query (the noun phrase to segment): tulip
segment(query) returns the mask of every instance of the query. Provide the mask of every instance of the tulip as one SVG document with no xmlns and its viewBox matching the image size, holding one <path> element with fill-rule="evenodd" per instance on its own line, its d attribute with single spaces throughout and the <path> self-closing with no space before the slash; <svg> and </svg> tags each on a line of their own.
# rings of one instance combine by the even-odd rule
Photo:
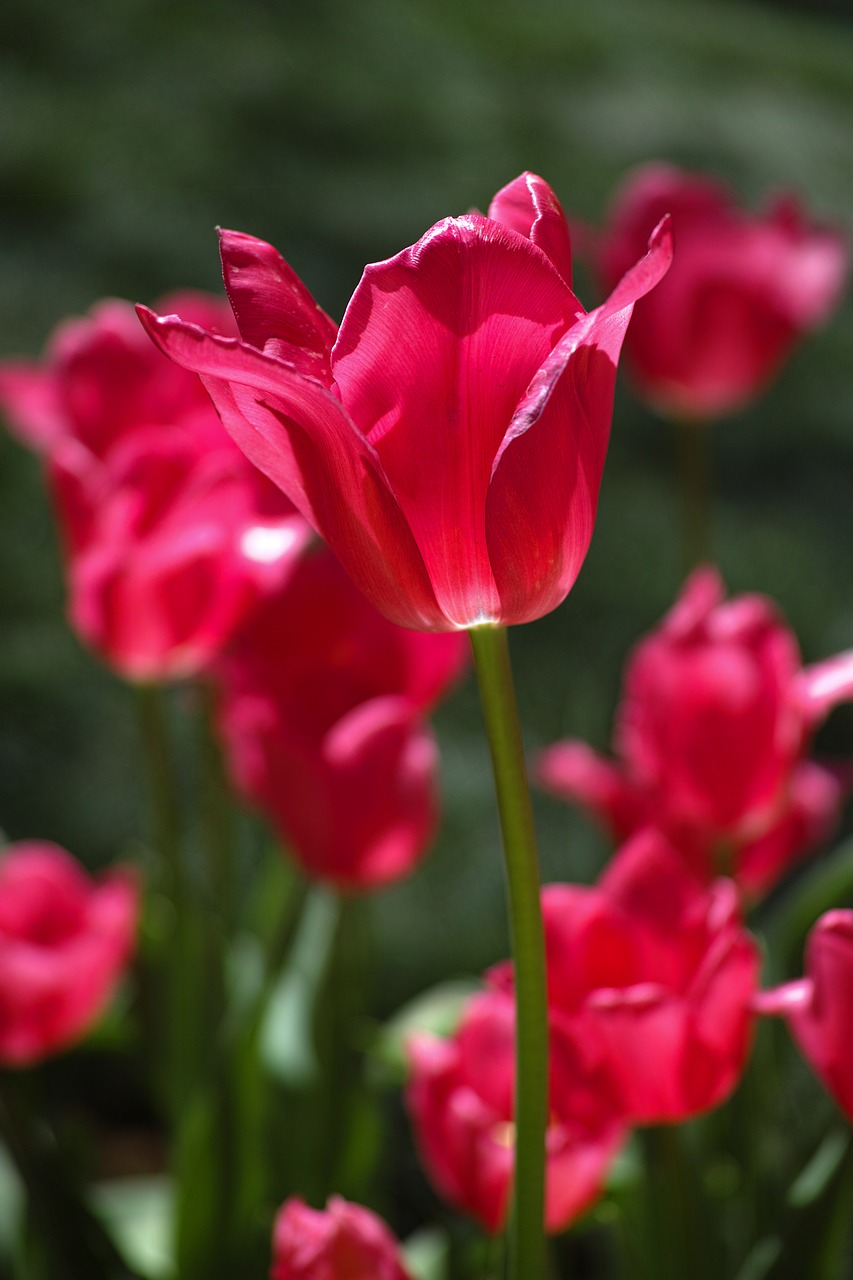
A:
<svg viewBox="0 0 853 1280">
<path fill-rule="evenodd" d="M 408 1046 L 411 1072 L 407 1100 L 422 1159 L 439 1192 L 452 1204 L 473 1216 L 488 1233 L 499 1233 L 505 1221 L 514 1164 L 514 1002 L 511 995 L 497 987 L 470 998 L 454 1036 L 447 1041 L 423 1032 L 413 1036 Z M 625 1136 L 624 1122 L 611 1079 L 594 1038 L 577 1036 L 569 1026 L 551 1025 L 549 1123 L 546 1138 L 546 1226 L 551 1233 L 563 1230 L 599 1197 L 611 1163 Z"/>
<path fill-rule="evenodd" d="M 239 341 L 209 332 L 185 319 L 139 310 L 153 340 L 179 364 L 200 374 L 229 432 L 254 463 L 277 483 L 336 553 L 354 582 L 391 621 L 418 630 L 445 630 L 530 621 L 557 607 L 572 586 L 590 542 L 608 439 L 617 360 L 634 303 L 665 274 L 672 251 L 666 226 L 654 230 L 647 256 L 631 268 L 602 307 L 586 314 L 572 292 L 570 249 L 565 219 L 554 193 L 542 179 L 525 173 L 496 196 L 486 217 L 473 213 L 439 222 L 415 245 L 365 270 L 338 332 L 294 273 L 270 245 L 234 231 L 221 234 L 225 281 L 240 331 Z"/>
<path fill-rule="evenodd" d="M 599 1042 L 629 1123 L 679 1122 L 719 1104 L 731 1092 L 743 1069 L 750 1041 L 752 1010 L 759 959 L 755 943 L 741 926 L 736 893 L 730 880 L 718 880 L 707 890 L 698 885 L 660 833 L 648 828 L 619 850 L 595 888 L 550 884 L 542 893 L 552 1022 L 564 1018 L 581 1042 Z"/>
<path fill-rule="evenodd" d="M 836 909 L 828 912 L 817 921 L 809 936 L 806 954 L 806 977 L 762 994 L 754 1002 L 760 1013 L 784 1015 L 801 1050 L 816 1073 L 848 1117 L 853 1121 L 853 1055 L 850 1050 L 853 1033 L 853 910 Z"/>
<path fill-rule="evenodd" d="M 100 1017 L 128 964 L 133 946 L 138 914 L 138 892 L 135 879 L 126 870 L 115 871 L 95 882 L 65 850 L 47 842 L 27 841 L 8 846 L 0 858 L 0 1063 L 10 1067 L 28 1066 L 65 1049 L 83 1037 Z"/>
<path fill-rule="evenodd" d="M 309 530 L 280 493 L 245 460 L 222 428 L 199 380 L 162 357 L 146 339 L 128 303 L 110 301 L 99 304 L 89 316 L 64 323 L 52 338 L 43 364 L 10 363 L 0 367 L 0 402 L 21 439 L 43 455 L 60 522 L 67 565 L 70 619 L 78 634 L 126 678 L 145 681 L 178 678 L 202 672 L 262 596 L 280 585 Z M 182 294 L 169 301 L 202 322 L 227 332 L 231 322 L 226 308 L 199 295 Z"/>
<path fill-rule="evenodd" d="M 747 594 L 726 602 L 719 573 L 705 566 L 690 577 L 675 607 L 629 657 L 614 735 L 617 760 L 604 760 L 583 743 L 567 741 L 547 749 L 538 759 L 539 780 L 554 793 L 585 806 L 620 840 L 650 823 L 662 828 L 699 876 L 708 882 L 718 870 L 730 871 L 748 894 L 764 893 L 797 857 L 826 837 L 837 819 L 845 787 L 842 772 L 804 758 L 813 729 L 835 704 L 853 693 L 853 654 L 846 653 L 810 668 L 803 668 L 795 638 L 768 598 Z"/>
<path fill-rule="evenodd" d="M 269 1280 L 412 1280 L 401 1261 L 399 1245 L 385 1223 L 367 1208 L 335 1196 L 330 1199 L 325 1210 L 312 1210 L 299 1198 L 291 1198 L 282 1205 L 276 1217 L 273 1236 L 273 1260 Z"/>
<path fill-rule="evenodd" d="M 331 553 L 324 549 L 303 559 L 286 587 L 257 610 L 216 667 L 221 691 L 219 723 L 228 765 L 240 789 L 267 813 L 308 873 L 346 889 L 372 888 L 405 875 L 425 853 L 437 823 L 437 750 L 423 715 L 460 673 L 468 652 L 462 635 L 430 635 L 406 631 L 387 621 L 356 591 Z"/>
<path fill-rule="evenodd" d="M 603 289 L 608 290 L 634 259 L 662 214 L 670 213 L 677 249 L 673 267 L 662 286 L 638 303 L 637 318 L 628 335 L 625 352 L 640 393 L 667 415 L 687 421 L 703 421 L 727 414 L 747 403 L 773 379 L 800 339 L 826 319 L 840 298 L 848 270 L 847 241 L 837 230 L 809 222 L 794 196 L 783 196 L 758 216 L 737 209 L 731 192 L 716 180 L 657 163 L 642 167 L 629 176 L 614 200 L 608 228 L 593 242 L 594 263 Z"/>
</svg>

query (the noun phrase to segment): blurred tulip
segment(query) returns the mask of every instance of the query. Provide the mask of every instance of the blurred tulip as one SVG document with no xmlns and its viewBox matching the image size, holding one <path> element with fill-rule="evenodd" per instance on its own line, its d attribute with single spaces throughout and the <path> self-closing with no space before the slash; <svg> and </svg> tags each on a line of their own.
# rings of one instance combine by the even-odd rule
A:
<svg viewBox="0 0 853 1280">
<path fill-rule="evenodd" d="M 617 360 L 634 303 L 664 275 L 672 253 L 667 229 L 654 230 L 647 256 L 633 266 L 603 306 L 587 315 L 570 289 L 571 259 L 565 216 L 550 186 L 526 173 L 497 194 L 486 217 L 474 213 L 438 222 L 415 246 L 365 270 L 338 333 L 293 272 L 270 245 L 235 232 L 222 233 L 224 276 L 242 338 L 236 342 L 176 318 L 140 311 L 154 341 L 179 364 L 200 374 L 230 432 L 254 463 L 275 481 L 337 554 L 355 583 L 390 620 L 419 630 L 445 630 L 530 621 L 557 607 L 572 586 L 590 543 L 609 432 Z"/>
<path fill-rule="evenodd" d="M 332 554 L 323 548 L 303 559 L 288 585 L 255 613 L 218 666 L 221 695 L 220 726 L 229 767 L 241 789 L 271 817 L 308 873 L 348 889 L 376 887 L 409 872 L 424 853 L 437 825 L 437 751 L 422 716 L 460 673 L 468 656 L 464 635 L 426 635 L 404 630 L 387 621 L 356 591 Z"/>
<path fill-rule="evenodd" d="M 439 1192 L 451 1203 L 474 1216 L 488 1232 L 498 1233 L 505 1223 L 514 1164 L 514 1001 L 510 993 L 496 988 L 471 997 L 454 1036 L 449 1041 L 422 1033 L 412 1037 L 409 1046 L 411 1072 L 407 1100 L 422 1159 Z M 570 1026 L 551 1025 L 549 1119 L 546 1141 L 546 1226 L 551 1233 L 563 1230 L 600 1195 L 606 1175 L 626 1132 L 613 1082 L 593 1039 L 577 1035 Z"/>
<path fill-rule="evenodd" d="M 291 1198 L 283 1204 L 276 1217 L 273 1236 L 273 1260 L 269 1280 L 412 1280 L 402 1264 L 399 1246 L 389 1229 L 379 1217 L 363 1206 L 332 1196 L 325 1210 L 313 1210 L 298 1198 Z"/>
<path fill-rule="evenodd" d="M 853 911 L 837 909 L 824 914 L 811 929 L 806 952 L 806 978 L 760 994 L 755 1003 L 760 1013 L 784 1015 L 801 1050 L 818 1076 L 849 1118 L 853 1121 L 853 983 Z"/>
<path fill-rule="evenodd" d="M 66 851 L 48 842 L 27 841 L 8 846 L 0 856 L 0 1061 L 4 1066 L 24 1067 L 67 1048 L 86 1034 L 102 1013 L 127 965 L 133 948 L 138 912 L 138 891 L 134 877 L 122 869 L 93 882 Z"/>
<path fill-rule="evenodd" d="M 0 367 L 0 402 L 21 439 L 44 455 L 62 532 L 67 564 L 70 619 L 77 632 L 123 676 L 139 681 L 185 677 L 205 668 L 260 597 L 280 584 L 309 531 L 285 498 L 245 460 L 223 429 L 200 381 L 164 358 L 146 338 L 130 305 L 113 299 L 97 305 L 88 316 L 66 322 L 54 333 L 43 364 L 8 363 Z M 229 333 L 232 321 L 226 307 L 201 295 L 180 294 L 163 301 L 200 322 Z"/>
<path fill-rule="evenodd" d="M 742 1071 L 748 1050 L 759 958 L 756 944 L 741 926 L 736 893 L 730 881 L 719 880 L 707 890 L 700 887 L 659 832 L 650 829 L 636 836 L 615 856 L 595 888 L 550 884 L 542 892 L 552 1021 L 564 1017 L 581 1042 L 601 1044 L 629 1123 L 679 1122 L 719 1104 L 731 1092 Z"/>
<path fill-rule="evenodd" d="M 685 585 L 681 597 L 656 630 L 640 642 L 629 659 L 614 734 L 617 761 L 602 759 L 583 743 L 566 741 L 542 752 L 536 768 L 542 784 L 561 797 L 581 804 L 606 823 L 618 840 L 651 823 L 664 831 L 702 879 L 709 880 L 719 869 L 731 873 L 747 893 L 764 893 L 794 860 L 826 836 L 837 819 L 846 784 L 841 771 L 804 759 L 812 730 L 837 702 L 853 696 L 853 654 L 849 652 L 804 670 L 794 636 L 767 598 L 749 594 L 726 601 L 719 573 L 708 567 L 696 571 Z"/>
<path fill-rule="evenodd" d="M 735 411 L 763 390 L 789 356 L 800 338 L 827 318 L 839 299 L 847 277 L 849 252 L 845 237 L 836 229 L 811 223 L 793 195 L 780 198 L 759 216 L 737 209 L 730 191 L 715 179 L 652 163 L 630 174 L 614 200 L 608 228 L 593 242 L 595 265 L 603 290 L 609 290 L 642 251 L 650 232 L 665 213 L 671 214 L 676 249 L 673 266 L 662 285 L 638 303 L 637 315 L 626 340 L 626 355 L 640 392 L 662 411 L 677 419 L 703 421 Z"/>
</svg>

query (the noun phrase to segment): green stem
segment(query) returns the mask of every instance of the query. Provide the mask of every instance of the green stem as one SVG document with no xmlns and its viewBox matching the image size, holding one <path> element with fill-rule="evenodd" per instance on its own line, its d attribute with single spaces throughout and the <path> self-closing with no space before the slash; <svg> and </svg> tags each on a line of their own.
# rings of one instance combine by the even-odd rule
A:
<svg viewBox="0 0 853 1280">
<path fill-rule="evenodd" d="M 126 1264 L 100 1222 L 95 1218 L 69 1174 L 63 1155 L 45 1118 L 43 1106 L 30 1097 L 32 1078 L 3 1069 L 0 1073 L 0 1134 L 17 1167 L 27 1191 L 28 1206 L 39 1247 L 50 1264 L 50 1273 L 72 1280 L 131 1280 L 134 1274 Z"/>
<path fill-rule="evenodd" d="M 707 424 L 683 420 L 675 423 L 677 436 L 679 481 L 686 567 L 689 571 L 712 557 L 711 501 L 711 473 Z"/>
<path fill-rule="evenodd" d="M 511 671 L 507 634 L 505 628 L 483 627 L 469 631 L 492 762 L 503 839 L 515 977 L 516 1011 L 515 1171 L 510 1246 L 510 1280 L 534 1280 L 545 1275 L 544 1207 L 545 1145 L 548 1098 L 548 1033 L 545 958 L 537 848 L 521 733 Z"/>
<path fill-rule="evenodd" d="M 149 788 L 152 840 L 159 862 L 158 870 L 161 887 L 171 906 L 170 922 L 164 948 L 162 980 L 167 993 L 164 1010 L 166 1019 L 165 1036 L 168 1068 L 165 1075 L 174 1120 L 177 1124 L 185 1113 L 194 1084 L 199 1016 L 194 997 L 194 975 L 198 966 L 194 924 L 192 917 L 193 897 L 183 855 L 179 784 L 170 735 L 165 689 L 156 685 L 139 685 L 137 689 L 137 706 Z"/>
<path fill-rule="evenodd" d="M 186 912 L 188 900 L 188 888 L 181 858 L 181 830 L 180 809 L 169 733 L 165 690 L 158 685 L 137 685 L 136 690 L 141 734 L 148 777 L 152 822 L 152 834 L 157 853 L 161 859 L 166 891 L 178 918 L 182 919 Z"/>
</svg>

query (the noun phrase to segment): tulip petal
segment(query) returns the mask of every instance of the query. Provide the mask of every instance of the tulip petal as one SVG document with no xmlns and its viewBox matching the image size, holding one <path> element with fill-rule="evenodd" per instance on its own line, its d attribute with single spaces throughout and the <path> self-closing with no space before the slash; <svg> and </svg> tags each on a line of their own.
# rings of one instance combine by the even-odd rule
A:
<svg viewBox="0 0 853 1280">
<path fill-rule="evenodd" d="M 574 583 L 590 543 L 609 435 L 617 362 L 634 304 L 664 276 L 672 258 L 672 236 L 666 219 L 653 233 L 647 255 L 630 270 L 603 306 L 583 317 L 561 338 L 535 375 L 518 405 L 494 461 L 486 511 L 486 525 L 489 556 L 500 595 L 501 616 L 516 622 L 530 621 L 558 606 Z M 518 547 L 527 548 L 526 555 L 520 557 Z"/>
<path fill-rule="evenodd" d="M 139 316 L 153 340 L 173 361 L 200 374 L 227 430 L 246 454 L 289 498 L 338 555 L 354 582 L 393 622 L 418 629 L 450 629 L 429 582 L 422 558 L 372 445 L 359 434 L 340 402 L 315 380 L 301 376 L 278 359 L 235 341 L 211 335 L 174 317 L 161 318 L 140 307 Z"/>
<path fill-rule="evenodd" d="M 0 408 L 8 418 L 9 427 L 24 444 L 39 452 L 44 452 L 55 445 L 64 434 L 64 422 L 57 381 L 53 374 L 35 363 L 19 361 L 0 364 Z"/>
<path fill-rule="evenodd" d="M 633 786 L 620 765 L 601 756 L 581 741 L 564 740 L 540 752 L 534 763 L 534 775 L 540 785 L 557 797 L 580 805 L 618 838 L 626 837 L 650 820 L 648 808 L 641 793 Z"/>
<path fill-rule="evenodd" d="M 271 244 L 240 232 L 220 230 L 220 248 L 225 285 L 243 342 L 285 360 L 307 376 L 314 376 L 328 386 L 331 381 L 329 355 L 337 333 L 336 325 L 317 304 L 298 276 Z"/>
<path fill-rule="evenodd" d="M 853 649 L 804 669 L 799 678 L 799 696 L 805 712 L 812 724 L 819 723 L 837 704 L 853 699 Z"/>
<path fill-rule="evenodd" d="M 522 394 L 556 342 L 576 318 L 578 304 L 544 254 L 514 232 L 478 214 L 440 222 L 415 245 L 385 262 L 368 266 L 348 308 L 333 353 L 333 371 L 342 398 L 354 420 L 374 446 L 423 555 L 437 597 L 446 615 L 461 627 L 498 619 L 500 604 L 488 556 L 483 516 L 493 460 Z"/>
<path fill-rule="evenodd" d="M 498 192 L 489 206 L 488 217 L 518 232 L 546 253 L 570 288 L 572 280 L 572 264 L 569 228 L 561 205 L 550 185 L 537 175 L 526 171 Z"/>
</svg>

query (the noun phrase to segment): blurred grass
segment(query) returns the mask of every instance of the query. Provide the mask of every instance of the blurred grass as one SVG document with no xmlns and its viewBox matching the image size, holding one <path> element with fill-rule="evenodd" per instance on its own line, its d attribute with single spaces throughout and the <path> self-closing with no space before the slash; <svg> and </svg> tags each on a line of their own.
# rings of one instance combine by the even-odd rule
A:
<svg viewBox="0 0 853 1280">
<path fill-rule="evenodd" d="M 49 0 L 8 0 L 0 17 L 0 351 L 35 353 L 56 321 L 108 293 L 149 301 L 173 286 L 219 287 L 213 225 L 231 225 L 274 240 L 333 316 L 339 316 L 365 262 L 387 257 L 444 214 L 486 204 L 495 190 L 526 166 L 545 174 L 576 218 L 596 220 L 626 166 L 657 156 L 725 175 L 756 205 L 768 189 L 795 185 L 816 213 L 853 225 L 853 28 L 840 11 L 716 0 L 600 0 L 594 9 L 553 0 L 483 0 L 289 4 L 91 0 L 80 10 Z M 142 789 L 131 698 L 64 630 L 58 558 L 36 463 L 11 441 L 0 441 L 0 825 L 12 836 L 55 837 L 91 863 L 112 857 L 139 836 Z M 719 559 L 732 590 L 759 589 L 777 597 L 811 659 L 852 644 L 853 308 L 849 301 L 827 330 L 809 341 L 764 400 L 714 431 Z M 513 635 L 523 715 L 531 747 L 568 733 L 606 746 L 625 652 L 669 605 L 681 581 L 672 442 L 664 428 L 636 406 L 622 383 L 593 549 L 575 591 L 556 614 Z M 435 852 L 416 877 L 375 900 L 377 1009 L 386 1012 L 434 981 L 481 967 L 506 952 L 498 836 L 476 698 L 470 683 L 437 717 L 443 751 L 447 820 Z M 543 798 L 537 799 L 546 877 L 592 876 L 607 846 L 578 816 Z M 825 736 L 834 753 L 853 755 L 853 713 L 840 712 Z"/>
</svg>

